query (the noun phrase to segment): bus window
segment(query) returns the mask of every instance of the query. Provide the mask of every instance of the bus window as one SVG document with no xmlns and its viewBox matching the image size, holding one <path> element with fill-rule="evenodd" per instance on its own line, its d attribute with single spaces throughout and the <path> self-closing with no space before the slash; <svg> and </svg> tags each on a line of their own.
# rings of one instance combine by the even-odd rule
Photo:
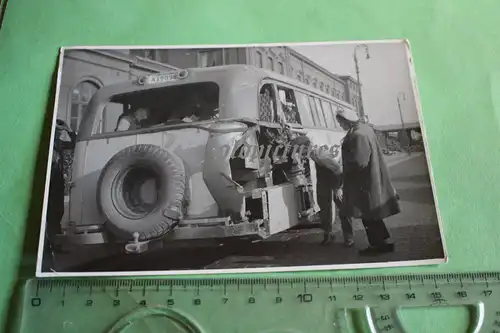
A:
<svg viewBox="0 0 500 333">
<path fill-rule="evenodd" d="M 332 117 L 334 124 L 335 128 L 340 128 L 340 126 L 336 118 L 336 107 L 333 103 L 329 103 L 330 110 L 332 115 Z"/>
<path fill-rule="evenodd" d="M 308 96 L 306 94 L 297 91 L 295 92 L 298 104 L 298 110 L 302 120 L 302 124 L 307 127 L 313 127 L 314 125 L 313 119 L 312 116 L 313 116 L 311 108 L 308 100 Z"/>
<path fill-rule="evenodd" d="M 276 100 L 274 92 L 272 88 L 271 84 L 264 84 L 260 90 L 259 99 L 259 120 L 267 122 L 273 122 L 276 118 L 275 119 L 276 111 Z"/>
<path fill-rule="evenodd" d="M 301 121 L 294 95 L 294 91 L 291 89 L 278 86 L 278 93 L 279 99 L 281 106 L 283 112 L 287 123 L 297 124 L 301 124 Z"/>
<path fill-rule="evenodd" d="M 204 82 L 130 92 L 113 96 L 105 105 L 103 110 L 96 120 L 98 124 L 96 134 L 143 129 L 151 127 L 201 121 L 214 120 L 218 118 L 219 89 L 217 84 L 209 82 Z"/>
<path fill-rule="evenodd" d="M 327 127 L 333 129 L 336 127 L 331 110 L 330 106 L 328 102 L 324 100 L 321 100 L 322 108 L 323 106 L 323 111 L 326 121 Z"/>
<path fill-rule="evenodd" d="M 321 127 L 327 127 L 327 124 L 325 118 L 319 98 L 315 97 L 314 99 L 316 106 L 319 122 L 318 126 Z"/>
<path fill-rule="evenodd" d="M 103 117 L 99 118 L 99 123 L 97 133 L 106 133 L 114 131 L 120 116 L 124 113 L 124 105 L 119 103 L 108 102 L 103 110 Z"/>
<path fill-rule="evenodd" d="M 316 105 L 312 96 L 308 96 L 309 104 L 312 112 L 311 112 L 313 120 L 314 126 L 320 127 L 320 122 Z"/>
</svg>

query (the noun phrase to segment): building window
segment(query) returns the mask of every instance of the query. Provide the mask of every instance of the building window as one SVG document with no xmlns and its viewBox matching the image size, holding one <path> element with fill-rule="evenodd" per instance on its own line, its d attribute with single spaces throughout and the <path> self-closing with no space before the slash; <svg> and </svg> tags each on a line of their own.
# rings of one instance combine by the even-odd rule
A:
<svg viewBox="0 0 500 333">
<path fill-rule="evenodd" d="M 274 65 L 273 58 L 269 57 L 268 58 L 268 69 L 272 71 L 274 71 Z"/>
<path fill-rule="evenodd" d="M 301 76 L 299 73 L 297 76 L 297 79 L 300 83 L 302 80 Z"/>
<path fill-rule="evenodd" d="M 90 100 L 93 95 L 99 88 L 96 84 L 90 81 L 82 81 L 72 90 L 71 97 L 71 107 L 69 121 L 69 125 L 73 131 L 77 132 L 84 113 L 88 104 Z"/>
<path fill-rule="evenodd" d="M 322 82 L 320 82 L 320 90 L 323 91 L 324 91 L 324 83 Z"/>
<path fill-rule="evenodd" d="M 138 57 L 140 57 L 152 60 L 157 60 L 156 55 L 156 50 L 150 49 L 132 49 L 134 50 L 130 50 L 131 55 Z"/>
<path fill-rule="evenodd" d="M 156 50 L 156 61 L 166 64 L 169 64 L 169 51 L 167 50 Z"/>
<path fill-rule="evenodd" d="M 223 53 L 222 55 L 223 50 L 215 50 L 211 51 L 204 51 L 198 52 L 198 67 L 210 67 L 219 66 L 223 65 Z"/>
<path fill-rule="evenodd" d="M 198 67 L 202 68 L 207 67 L 208 67 L 208 56 L 207 52 L 199 52 L 198 55 Z"/>
<path fill-rule="evenodd" d="M 329 85 L 325 85 L 325 93 L 329 94 L 330 90 L 330 89 Z"/>
<path fill-rule="evenodd" d="M 236 54 L 232 53 L 235 51 L 232 49 L 223 48 L 222 51 L 222 65 L 235 64 L 236 64 L 238 63 L 237 59 L 233 59 L 237 57 L 237 54 Z M 236 56 L 234 57 L 233 58 L 233 54 Z"/>
<path fill-rule="evenodd" d="M 278 62 L 279 72 L 279 73 L 283 75 L 285 74 L 284 70 L 284 66 L 282 62 Z"/>
<path fill-rule="evenodd" d="M 257 51 L 256 54 L 257 52 L 257 65 L 259 68 L 263 68 L 263 57 L 261 52 Z"/>
</svg>

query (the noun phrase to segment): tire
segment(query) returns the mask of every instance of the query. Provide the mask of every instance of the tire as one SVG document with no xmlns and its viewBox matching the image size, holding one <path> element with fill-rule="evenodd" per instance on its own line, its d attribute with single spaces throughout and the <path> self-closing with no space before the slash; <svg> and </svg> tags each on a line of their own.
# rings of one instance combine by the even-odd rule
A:
<svg viewBox="0 0 500 333">
<path fill-rule="evenodd" d="M 171 231 L 178 223 L 182 213 L 186 182 L 186 175 L 183 161 L 176 155 L 155 145 L 139 144 L 127 148 L 119 152 L 106 164 L 101 173 L 97 189 L 97 203 L 103 215 L 107 217 L 106 225 L 115 236 L 127 240 L 134 240 L 134 234 L 138 233 L 140 242 L 160 237 Z M 144 201 L 142 193 L 144 186 L 149 182 L 154 188 L 148 191 L 155 196 L 152 203 Z"/>
</svg>

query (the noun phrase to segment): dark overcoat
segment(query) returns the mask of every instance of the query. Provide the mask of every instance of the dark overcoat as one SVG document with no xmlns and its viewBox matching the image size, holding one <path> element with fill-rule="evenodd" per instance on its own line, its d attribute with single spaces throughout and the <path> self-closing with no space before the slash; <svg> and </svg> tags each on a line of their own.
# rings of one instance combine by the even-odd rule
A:
<svg viewBox="0 0 500 333">
<path fill-rule="evenodd" d="M 386 163 L 385 163 L 383 154 L 374 131 L 371 126 L 364 124 L 358 124 L 349 130 L 342 143 L 342 157 L 344 176 L 344 186 L 343 190 L 344 204 L 343 208 L 345 215 L 369 220 L 378 219 L 382 219 L 399 213 L 400 209 L 396 192 L 392 184 Z"/>
</svg>

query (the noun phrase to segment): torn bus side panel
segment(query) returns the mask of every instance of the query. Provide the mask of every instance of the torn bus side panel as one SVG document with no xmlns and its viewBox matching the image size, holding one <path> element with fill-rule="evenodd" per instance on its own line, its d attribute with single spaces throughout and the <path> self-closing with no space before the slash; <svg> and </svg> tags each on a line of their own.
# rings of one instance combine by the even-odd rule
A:
<svg viewBox="0 0 500 333">
<path fill-rule="evenodd" d="M 309 165 L 307 158 L 303 156 L 293 156 L 293 150 L 290 146 L 290 136 L 283 132 L 283 128 L 269 128 L 253 124 L 244 124 L 240 121 L 230 123 L 214 123 L 210 129 L 211 133 L 207 143 L 203 168 L 203 176 L 208 189 L 218 204 L 223 215 L 229 215 L 234 223 L 262 220 L 265 234 L 272 234 L 286 229 L 303 221 L 310 221 L 311 216 L 315 213 L 310 172 L 306 169 Z"/>
<path fill-rule="evenodd" d="M 237 122 L 219 122 L 209 125 L 210 134 L 206 144 L 203 166 L 203 178 L 207 187 L 223 214 L 231 216 L 232 220 L 239 221 L 244 220 L 245 214 L 245 203 L 244 196 L 242 192 L 242 186 L 234 180 L 230 164 L 230 160 L 233 153 L 236 142 L 240 139 L 242 133 L 248 129 L 247 125 Z"/>
</svg>

